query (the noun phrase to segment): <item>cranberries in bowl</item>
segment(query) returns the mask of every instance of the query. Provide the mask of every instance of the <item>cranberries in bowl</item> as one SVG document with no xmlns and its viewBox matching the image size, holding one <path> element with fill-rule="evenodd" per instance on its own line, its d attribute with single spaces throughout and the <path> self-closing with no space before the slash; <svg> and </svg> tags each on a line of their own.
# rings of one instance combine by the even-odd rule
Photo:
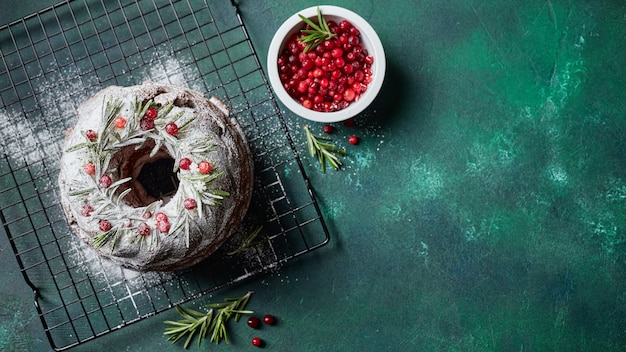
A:
<svg viewBox="0 0 626 352">
<path fill-rule="evenodd" d="M 286 20 L 277 31 L 272 40 L 268 51 L 267 64 L 269 80 L 277 96 L 286 107 L 297 115 L 309 120 L 328 123 L 346 120 L 357 115 L 370 105 L 382 87 L 386 66 L 384 50 L 377 34 L 363 18 L 351 11 L 341 7 L 324 5 L 311 7 L 298 12 Z M 317 45 L 308 46 L 317 37 L 321 37 Z M 311 39 L 308 43 L 304 37 L 312 35 Z M 329 35 L 321 35 L 319 29 Z M 317 28 L 305 22 L 312 22 Z M 319 15 L 323 18 L 320 26 Z"/>
</svg>

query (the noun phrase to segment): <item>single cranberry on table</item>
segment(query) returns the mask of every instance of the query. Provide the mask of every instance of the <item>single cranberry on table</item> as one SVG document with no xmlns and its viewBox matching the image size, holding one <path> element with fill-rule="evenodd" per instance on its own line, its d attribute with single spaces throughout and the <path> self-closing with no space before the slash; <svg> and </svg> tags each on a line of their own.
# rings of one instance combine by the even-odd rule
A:
<svg viewBox="0 0 626 352">
<path fill-rule="evenodd" d="M 264 346 L 264 342 L 261 338 L 255 337 L 254 337 L 251 342 L 253 346 L 259 347 L 263 347 Z"/>
<path fill-rule="evenodd" d="M 352 135 L 348 138 L 348 142 L 353 145 L 355 145 L 359 143 L 359 140 L 357 136 L 353 135 Z"/>
<path fill-rule="evenodd" d="M 260 327 L 261 323 L 260 319 L 256 317 L 250 317 L 247 321 L 248 326 L 249 326 L 254 329 L 258 329 Z"/>
<path fill-rule="evenodd" d="M 327 124 L 323 126 L 323 132 L 327 134 L 332 134 L 334 129 L 333 130 L 333 126 L 329 124 Z"/>
<path fill-rule="evenodd" d="M 272 315 L 268 314 L 264 316 L 263 320 L 265 324 L 270 325 L 274 325 L 276 321 L 275 317 Z"/>
</svg>

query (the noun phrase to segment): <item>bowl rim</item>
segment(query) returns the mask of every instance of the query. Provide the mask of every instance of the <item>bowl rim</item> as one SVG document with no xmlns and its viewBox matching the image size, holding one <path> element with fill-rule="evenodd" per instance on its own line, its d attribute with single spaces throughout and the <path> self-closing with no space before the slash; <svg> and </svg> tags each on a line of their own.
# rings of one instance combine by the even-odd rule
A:
<svg viewBox="0 0 626 352">
<path fill-rule="evenodd" d="M 286 20 L 275 33 L 268 49 L 267 62 L 267 67 L 270 83 L 277 96 L 284 105 L 295 114 L 311 121 L 331 123 L 346 120 L 355 116 L 368 107 L 378 95 L 384 80 L 386 65 L 384 50 L 379 37 L 370 24 L 359 15 L 350 10 L 338 6 L 328 5 L 321 5 L 307 8 L 297 12 Z M 361 33 L 362 39 L 367 38 L 371 45 L 367 50 L 375 59 L 372 68 L 374 75 L 365 93 L 357 100 L 344 109 L 333 112 L 320 112 L 305 108 L 299 102 L 292 98 L 284 88 L 280 80 L 277 63 L 279 52 L 284 42 L 289 39 L 287 35 L 294 27 L 302 24 L 300 14 L 308 18 L 316 18 L 318 7 L 323 16 L 329 16 L 348 19 Z"/>
</svg>

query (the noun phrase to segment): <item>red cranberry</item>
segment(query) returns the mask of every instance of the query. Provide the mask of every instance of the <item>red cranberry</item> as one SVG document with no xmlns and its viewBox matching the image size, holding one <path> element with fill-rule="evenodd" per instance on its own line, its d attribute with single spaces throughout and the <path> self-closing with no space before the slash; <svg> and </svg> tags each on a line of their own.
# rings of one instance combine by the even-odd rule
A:
<svg viewBox="0 0 626 352">
<path fill-rule="evenodd" d="M 178 131 L 178 127 L 175 123 L 171 122 L 167 124 L 166 123 L 165 130 L 168 134 L 173 136 L 177 135 Z"/>
<path fill-rule="evenodd" d="M 263 320 L 265 324 L 269 325 L 273 325 L 275 322 L 275 317 L 272 315 L 268 314 L 264 316 Z"/>
<path fill-rule="evenodd" d="M 99 186 L 102 188 L 107 188 L 112 184 L 112 180 L 110 176 L 106 175 L 102 175 L 99 180 Z"/>
<path fill-rule="evenodd" d="M 357 136 L 353 135 L 351 135 L 348 140 L 349 143 L 353 145 L 354 145 L 358 144 L 359 140 Z"/>
<path fill-rule="evenodd" d="M 208 174 L 212 169 L 212 167 L 210 163 L 206 161 L 203 161 L 198 164 L 199 172 L 202 174 Z"/>
<path fill-rule="evenodd" d="M 257 337 L 254 337 L 251 342 L 252 342 L 252 345 L 258 347 L 262 347 L 264 343 L 262 339 Z"/>
<path fill-rule="evenodd" d="M 350 102 L 354 100 L 356 96 L 356 95 L 355 91 L 351 88 L 347 89 L 346 89 L 343 95 L 343 99 L 346 101 Z"/>
<path fill-rule="evenodd" d="M 89 175 L 93 175 L 95 172 L 95 165 L 92 163 L 88 163 L 84 165 L 83 170 Z"/>
<path fill-rule="evenodd" d="M 179 167 L 183 170 L 189 170 L 192 163 L 192 161 L 188 158 L 182 158 L 179 162 Z"/>
<path fill-rule="evenodd" d="M 327 134 L 332 134 L 333 132 L 333 126 L 329 124 L 327 124 L 323 126 L 323 132 Z"/>
<path fill-rule="evenodd" d="M 350 22 L 347 20 L 341 20 L 339 24 L 339 28 L 342 34 L 343 33 L 349 31 L 349 30 L 352 26 Z"/>
<path fill-rule="evenodd" d="M 155 125 L 154 120 L 152 119 L 146 118 L 142 118 L 140 121 L 140 128 L 145 131 L 151 130 L 154 129 Z"/>
<path fill-rule="evenodd" d="M 247 321 L 248 326 L 249 326 L 254 329 L 258 329 L 260 326 L 261 322 L 259 318 L 255 317 L 250 317 Z"/>
<path fill-rule="evenodd" d="M 86 131 L 86 138 L 87 138 L 91 141 L 95 140 L 97 136 L 96 132 L 94 130 L 90 129 Z"/>
<path fill-rule="evenodd" d="M 188 198 L 184 200 L 184 205 L 185 209 L 190 210 L 192 210 L 196 208 L 197 206 L 197 201 L 194 199 L 192 198 Z"/>
<path fill-rule="evenodd" d="M 171 227 L 171 224 L 167 221 L 159 221 L 161 222 L 157 222 L 157 227 L 161 233 L 168 233 Z"/>
<path fill-rule="evenodd" d="M 139 235 L 144 237 L 149 235 L 150 234 L 150 230 L 149 226 L 145 223 L 141 223 L 138 227 L 137 230 Z"/>
<path fill-rule="evenodd" d="M 155 119 L 157 116 L 157 111 L 155 108 L 151 107 L 150 107 L 146 110 L 145 117 L 151 119 Z"/>
<path fill-rule="evenodd" d="M 101 231 L 106 232 L 110 230 L 111 230 L 112 226 L 110 222 L 106 220 L 100 220 L 99 223 L 99 227 Z"/>
<path fill-rule="evenodd" d="M 82 215 L 86 217 L 90 216 L 94 209 L 91 205 L 87 204 L 82 205 L 81 214 Z"/>
<path fill-rule="evenodd" d="M 168 222 L 169 220 L 167 216 L 164 212 L 158 212 L 155 217 L 156 221 L 159 222 Z"/>
<path fill-rule="evenodd" d="M 126 124 L 126 120 L 124 117 L 120 116 L 119 116 L 115 119 L 114 123 L 117 128 L 124 128 Z"/>
</svg>

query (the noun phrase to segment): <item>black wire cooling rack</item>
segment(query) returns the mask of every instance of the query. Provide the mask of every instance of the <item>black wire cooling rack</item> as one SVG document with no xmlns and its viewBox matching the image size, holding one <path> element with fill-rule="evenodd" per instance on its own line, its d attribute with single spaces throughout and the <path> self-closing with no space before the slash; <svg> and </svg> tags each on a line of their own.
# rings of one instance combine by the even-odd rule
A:
<svg viewBox="0 0 626 352">
<path fill-rule="evenodd" d="M 235 4 L 222 1 L 184 0 L 75 0 L 60 3 L 0 28 L 0 218 L 26 282 L 34 291 L 36 308 L 54 350 L 64 350 L 126 326 L 208 293 L 261 273 L 273 271 L 291 259 L 320 247 L 329 241 L 329 234 L 293 144 Z M 75 110 L 85 99 L 107 85 L 138 85 L 147 80 L 179 84 L 225 100 L 244 129 L 255 158 L 255 192 L 252 205 L 242 230 L 206 261 L 188 270 L 170 273 L 139 273 L 123 269 L 98 257 L 71 233 L 60 205 L 57 181 L 64 131 L 75 122 Z M 248 233 L 258 225 L 264 227 L 250 248 L 241 248 Z"/>
</svg>

